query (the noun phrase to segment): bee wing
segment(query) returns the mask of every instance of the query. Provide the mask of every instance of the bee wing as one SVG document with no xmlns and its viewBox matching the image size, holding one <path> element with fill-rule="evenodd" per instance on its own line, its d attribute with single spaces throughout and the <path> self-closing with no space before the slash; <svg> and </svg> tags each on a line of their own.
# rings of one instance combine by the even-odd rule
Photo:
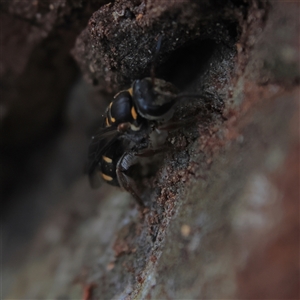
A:
<svg viewBox="0 0 300 300">
<path fill-rule="evenodd" d="M 101 179 L 99 175 L 98 169 L 99 163 L 103 154 L 109 149 L 118 138 L 120 134 L 115 128 L 107 127 L 99 130 L 99 131 L 96 135 L 92 137 L 92 140 L 89 147 L 88 160 L 86 168 L 86 172 L 89 176 L 90 184 L 92 188 L 98 188 L 101 183 Z"/>
</svg>

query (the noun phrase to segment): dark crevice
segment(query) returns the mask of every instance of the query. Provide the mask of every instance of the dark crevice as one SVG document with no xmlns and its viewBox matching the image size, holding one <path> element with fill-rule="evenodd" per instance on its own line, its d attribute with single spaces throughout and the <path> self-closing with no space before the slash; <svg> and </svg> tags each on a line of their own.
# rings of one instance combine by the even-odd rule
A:
<svg viewBox="0 0 300 300">
<path fill-rule="evenodd" d="M 126 8 L 124 14 L 124 18 L 129 19 L 134 19 L 136 16 L 135 15 L 130 9 Z"/>
<path fill-rule="evenodd" d="M 157 76 L 171 82 L 176 86 L 182 91 L 187 86 L 194 80 L 199 77 L 199 74 L 203 74 L 206 69 L 209 68 L 209 63 L 213 53 L 216 48 L 216 43 L 212 40 L 202 40 L 197 42 L 193 42 L 183 47 L 171 54 L 166 62 L 162 65 L 157 68 Z"/>
</svg>

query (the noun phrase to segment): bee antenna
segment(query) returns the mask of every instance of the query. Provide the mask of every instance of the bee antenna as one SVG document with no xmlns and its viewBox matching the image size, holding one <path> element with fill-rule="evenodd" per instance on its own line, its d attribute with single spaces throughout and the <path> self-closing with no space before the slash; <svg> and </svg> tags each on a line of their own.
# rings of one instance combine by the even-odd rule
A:
<svg viewBox="0 0 300 300">
<path fill-rule="evenodd" d="M 155 63 L 157 60 L 159 52 L 161 47 L 162 41 L 162 35 L 159 35 L 157 42 L 157 45 L 156 46 L 154 55 L 152 64 L 151 69 L 151 74 L 152 84 L 154 87 L 155 83 Z"/>
</svg>

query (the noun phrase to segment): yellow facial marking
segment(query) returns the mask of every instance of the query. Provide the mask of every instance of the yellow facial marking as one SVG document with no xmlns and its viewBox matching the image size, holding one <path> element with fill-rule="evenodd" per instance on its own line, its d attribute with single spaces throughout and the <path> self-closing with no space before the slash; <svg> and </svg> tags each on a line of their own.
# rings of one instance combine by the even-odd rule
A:
<svg viewBox="0 0 300 300">
<path fill-rule="evenodd" d="M 130 88 L 127 90 L 132 97 L 133 94 L 133 90 L 134 89 Z"/>
<path fill-rule="evenodd" d="M 113 179 L 113 178 L 103 173 L 101 173 L 102 178 L 106 181 L 112 181 Z"/>
<path fill-rule="evenodd" d="M 113 124 L 116 120 L 115 119 L 115 117 L 114 119 L 111 115 L 110 118 L 110 119 Z"/>
<path fill-rule="evenodd" d="M 102 157 L 104 161 L 108 163 L 112 163 L 112 159 L 108 157 L 103 155 Z"/>
<path fill-rule="evenodd" d="M 109 126 L 110 126 L 110 124 L 108 118 L 106 118 L 106 125 Z"/>
<path fill-rule="evenodd" d="M 133 105 L 131 109 L 131 114 L 134 120 L 138 119 L 137 118 L 137 113 Z"/>
</svg>

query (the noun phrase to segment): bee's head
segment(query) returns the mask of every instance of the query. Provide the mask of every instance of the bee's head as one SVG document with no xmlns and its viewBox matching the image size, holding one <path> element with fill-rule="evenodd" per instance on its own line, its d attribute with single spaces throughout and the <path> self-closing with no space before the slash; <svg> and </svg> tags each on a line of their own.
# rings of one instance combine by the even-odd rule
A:
<svg viewBox="0 0 300 300">
<path fill-rule="evenodd" d="M 176 101 L 177 94 L 177 90 L 172 84 L 161 79 L 155 79 L 153 84 L 151 78 L 145 78 L 140 80 L 135 80 L 132 86 L 132 95 L 134 103 L 137 109 L 139 114 L 146 119 L 151 120 L 155 120 L 159 121 L 167 119 L 171 117 L 173 110 L 172 108 Z"/>
</svg>

